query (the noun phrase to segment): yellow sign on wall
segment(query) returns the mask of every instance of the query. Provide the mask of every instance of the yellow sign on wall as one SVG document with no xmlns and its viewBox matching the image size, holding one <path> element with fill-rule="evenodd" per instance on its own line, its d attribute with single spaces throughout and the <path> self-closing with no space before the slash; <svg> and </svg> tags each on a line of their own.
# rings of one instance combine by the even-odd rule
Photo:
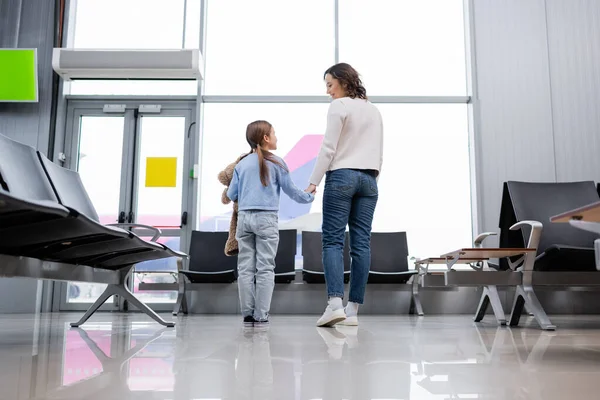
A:
<svg viewBox="0 0 600 400">
<path fill-rule="evenodd" d="M 145 186 L 157 188 L 176 187 L 177 177 L 177 157 L 148 157 L 146 160 L 146 177 Z"/>
</svg>

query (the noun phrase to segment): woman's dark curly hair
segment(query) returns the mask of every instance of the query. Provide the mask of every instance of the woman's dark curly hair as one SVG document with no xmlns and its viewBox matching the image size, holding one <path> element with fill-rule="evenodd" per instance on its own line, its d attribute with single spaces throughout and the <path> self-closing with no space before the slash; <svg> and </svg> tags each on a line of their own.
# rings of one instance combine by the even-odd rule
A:
<svg viewBox="0 0 600 400">
<path fill-rule="evenodd" d="M 346 63 L 339 63 L 334 65 L 325 71 L 324 78 L 328 73 L 334 78 L 338 80 L 344 89 L 348 97 L 367 100 L 367 95 L 365 87 L 364 87 L 357 71 L 350 65 Z"/>
</svg>

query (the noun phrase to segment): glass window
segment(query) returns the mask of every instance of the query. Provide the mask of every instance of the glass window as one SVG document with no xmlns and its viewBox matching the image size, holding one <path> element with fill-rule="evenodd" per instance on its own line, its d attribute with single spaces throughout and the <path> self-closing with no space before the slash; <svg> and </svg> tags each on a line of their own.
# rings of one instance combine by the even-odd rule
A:
<svg viewBox="0 0 600 400">
<path fill-rule="evenodd" d="M 339 43 L 340 61 L 350 63 L 361 73 L 369 95 L 466 95 L 466 69 L 463 0 L 339 0 Z"/>
<path fill-rule="evenodd" d="M 142 116 L 140 122 L 140 139 L 139 152 L 137 158 L 137 182 L 134 189 L 137 201 L 134 205 L 136 222 L 161 228 L 176 229 L 181 225 L 183 178 L 184 174 L 183 170 L 185 149 L 186 121 L 184 116 Z M 176 158 L 176 181 L 174 187 L 148 187 L 146 183 L 147 160 L 154 157 Z"/>
<path fill-rule="evenodd" d="M 75 20 L 72 46 L 76 48 L 97 49 L 165 49 L 199 48 L 200 18 L 200 10 L 201 0 L 77 0 L 75 6 Z M 197 95 L 197 81 L 117 80 L 79 80 L 71 82 L 68 88 L 69 94 L 81 95 Z"/>
<path fill-rule="evenodd" d="M 467 106 L 462 104 L 439 105 L 431 104 L 378 104 L 384 120 L 385 143 L 383 171 L 379 183 L 380 194 L 372 230 L 380 232 L 407 231 L 410 256 L 424 258 L 469 245 L 472 241 L 469 152 Z M 205 104 L 205 113 L 202 161 L 201 218 L 199 230 L 224 231 L 229 229 L 231 205 L 223 205 L 220 200 L 224 187 L 217 179 L 218 172 L 248 150 L 245 135 L 246 124 L 257 119 L 266 119 L 273 124 L 279 138 L 279 148 L 276 153 L 285 159 L 289 166 L 295 183 L 303 190 L 306 186 L 322 141 L 328 104 Z M 280 217 L 281 224 L 292 223 L 305 229 L 319 229 L 322 209 L 322 185 L 314 203 L 309 206 L 297 204 L 282 194 Z"/>
<path fill-rule="evenodd" d="M 184 42 L 184 48 L 189 49 L 200 49 L 200 34 L 201 12 L 201 0 L 187 0 L 186 5 L 186 22 Z"/>
<path fill-rule="evenodd" d="M 279 0 L 209 0 L 207 13 L 206 83 L 204 92 L 208 95 L 312 95 L 325 93 L 322 77 L 323 72 L 334 62 L 334 41 L 335 37 L 334 22 L 334 4 L 332 0 L 283 1 Z"/>
<path fill-rule="evenodd" d="M 462 104 L 439 105 L 433 104 L 378 104 L 384 123 L 384 162 L 379 182 L 379 198 L 373 225 L 373 231 L 407 231 L 410 256 L 422 258 L 434 256 L 472 244 L 472 227 L 467 106 Z"/>
<path fill-rule="evenodd" d="M 275 153 L 285 160 L 291 172 L 293 180 L 300 189 L 305 189 L 321 144 L 326 121 L 328 104 L 204 104 L 204 119 L 202 155 L 201 219 L 198 229 L 208 231 L 228 231 L 232 206 L 221 204 L 221 194 L 225 188 L 217 179 L 218 173 L 239 156 L 250 151 L 245 136 L 247 125 L 254 120 L 263 119 L 273 124 L 278 138 L 278 149 Z M 281 198 L 280 221 L 282 223 L 298 218 L 306 219 L 309 213 L 321 213 L 321 192 L 313 204 L 305 205 L 295 203 L 283 193 Z"/>
<path fill-rule="evenodd" d="M 119 49 L 171 49 L 182 48 L 184 33 L 184 0 L 81 0 L 76 2 L 76 11 L 73 47 L 92 49 L 100 48 Z"/>
<path fill-rule="evenodd" d="M 124 116 L 82 116 L 80 120 L 80 133 L 77 168 L 83 183 L 102 224 L 117 223 L 120 206 L 121 186 L 121 175 L 123 152 L 124 128 Z"/>
</svg>

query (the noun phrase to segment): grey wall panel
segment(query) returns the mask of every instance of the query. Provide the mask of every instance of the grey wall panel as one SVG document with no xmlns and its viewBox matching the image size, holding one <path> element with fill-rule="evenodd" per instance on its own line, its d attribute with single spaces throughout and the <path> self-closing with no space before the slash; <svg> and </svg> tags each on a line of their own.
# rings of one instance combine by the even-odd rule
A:
<svg viewBox="0 0 600 400">
<path fill-rule="evenodd" d="M 321 314 L 326 306 L 327 298 L 325 284 L 314 284 L 293 283 L 289 284 L 276 284 L 271 305 L 271 312 L 274 316 L 303 314 L 316 316 Z M 474 315 L 480 299 L 481 288 L 460 287 L 451 289 L 429 288 L 421 288 L 421 300 L 426 315 L 434 315 L 465 314 Z M 193 314 L 226 314 L 239 315 L 240 311 L 237 284 L 204 284 L 196 291 L 190 292 L 188 296 L 189 312 Z M 381 285 L 371 284 L 366 287 L 365 304 L 360 307 L 360 315 L 408 315 L 411 299 L 410 287 L 406 285 Z M 600 314 L 600 305 L 597 301 L 598 291 L 570 291 L 544 290 L 540 288 L 537 293 L 544 308 L 551 317 L 558 314 Z M 505 311 L 509 316 L 514 298 L 514 290 L 500 288 L 499 293 Z M 485 323 L 495 324 L 490 306 Z M 528 319 L 523 316 L 523 323 Z"/>
<path fill-rule="evenodd" d="M 15 48 L 37 48 L 38 54 L 39 103 L 5 103 L 0 106 L 0 133 L 35 147 L 47 154 L 49 143 L 52 79 L 53 74 L 51 62 L 54 33 L 54 0 L 2 0 L 0 7 L 0 22 L 2 26 L 0 33 L 0 41 L 2 47 Z"/>
<path fill-rule="evenodd" d="M 592 0 L 547 0 L 548 39 L 550 64 L 557 177 L 559 181 L 582 180 L 587 179 L 600 181 L 600 1 Z"/>
<path fill-rule="evenodd" d="M 0 47 L 11 48 L 38 48 L 39 103 L 0 103 L 0 133 L 19 141 L 35 147 L 44 153 L 48 151 L 49 143 L 52 75 L 51 58 L 54 34 L 54 0 L 0 0 Z M 20 313 L 33 312 L 38 309 L 41 298 L 41 285 L 38 281 L 30 279 L 0 279 L 0 313 Z"/>
<path fill-rule="evenodd" d="M 16 33 L 19 29 L 20 17 L 22 1 L 20 0 L 0 0 L 0 48 L 10 48 L 17 47 L 17 41 L 18 37 Z"/>
<path fill-rule="evenodd" d="M 481 230 L 497 230 L 503 181 L 512 180 L 555 181 L 555 171 L 546 29 L 545 7 L 544 0 L 474 0 L 473 10 L 475 43 L 476 73 L 478 92 L 474 94 L 479 106 L 479 128 L 475 135 L 479 169 L 477 190 L 481 206 L 480 212 Z"/>
</svg>

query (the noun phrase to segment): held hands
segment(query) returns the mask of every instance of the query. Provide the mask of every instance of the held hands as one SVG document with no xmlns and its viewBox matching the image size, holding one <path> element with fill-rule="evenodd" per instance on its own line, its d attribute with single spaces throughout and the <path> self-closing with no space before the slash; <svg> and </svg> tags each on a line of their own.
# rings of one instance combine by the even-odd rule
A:
<svg viewBox="0 0 600 400">
<path fill-rule="evenodd" d="M 306 193 L 310 193 L 311 194 L 316 195 L 317 191 L 317 186 L 313 184 L 310 184 L 305 190 Z"/>
</svg>

